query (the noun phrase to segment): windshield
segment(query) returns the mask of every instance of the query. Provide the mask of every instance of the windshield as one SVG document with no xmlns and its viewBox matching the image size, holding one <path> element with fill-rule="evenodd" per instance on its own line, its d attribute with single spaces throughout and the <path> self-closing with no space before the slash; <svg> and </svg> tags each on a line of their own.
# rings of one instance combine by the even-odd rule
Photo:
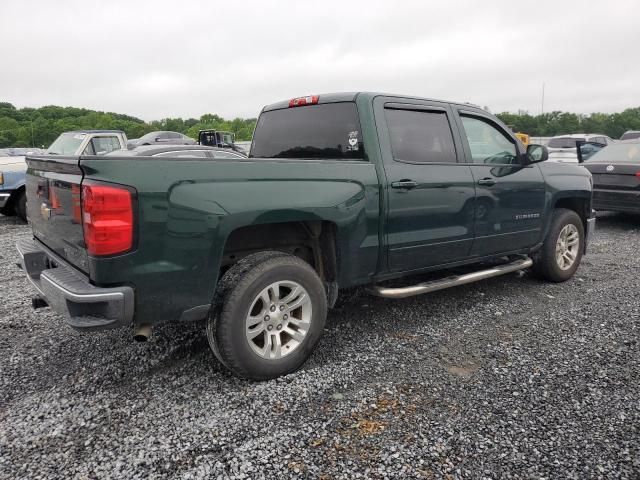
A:
<svg viewBox="0 0 640 480">
<path fill-rule="evenodd" d="M 364 159 L 364 150 L 357 108 L 354 102 L 344 102 L 297 107 L 264 112 L 259 118 L 255 131 L 250 157 L 256 158 L 351 159 Z"/>
<path fill-rule="evenodd" d="M 74 155 L 85 138 L 87 134 L 69 132 L 61 134 L 52 144 L 47 151 L 48 154 L 65 155 Z"/>
<path fill-rule="evenodd" d="M 599 151 L 589 158 L 586 162 L 591 163 L 640 163 L 640 141 L 639 143 L 613 144 Z"/>
<path fill-rule="evenodd" d="M 576 148 L 576 141 L 580 140 L 584 141 L 584 139 L 579 139 L 568 137 L 558 137 L 550 139 L 550 140 L 547 146 L 550 148 Z"/>
</svg>

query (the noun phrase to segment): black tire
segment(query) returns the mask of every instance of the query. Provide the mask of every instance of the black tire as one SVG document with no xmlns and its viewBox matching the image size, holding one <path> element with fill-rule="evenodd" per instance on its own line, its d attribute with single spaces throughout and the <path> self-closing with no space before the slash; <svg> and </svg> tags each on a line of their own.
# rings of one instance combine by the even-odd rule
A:
<svg viewBox="0 0 640 480">
<path fill-rule="evenodd" d="M 26 193 L 24 190 L 19 193 L 15 199 L 15 211 L 16 215 L 26 222 L 27 221 L 26 202 Z"/>
<path fill-rule="evenodd" d="M 248 256 L 239 261 L 222 276 L 218 282 L 213 301 L 215 307 L 208 316 L 206 329 L 207 337 L 210 347 L 218 361 L 229 369 L 230 368 L 220 354 L 217 344 L 216 337 L 217 317 L 221 314 L 224 300 L 241 277 L 260 263 L 276 256 L 286 255 L 286 253 L 278 251 L 263 251 Z"/>
<path fill-rule="evenodd" d="M 15 216 L 15 210 L 11 204 L 9 204 L 2 208 L 0 208 L 0 214 L 4 215 L 5 216 Z"/>
<path fill-rule="evenodd" d="M 583 222 L 579 216 L 575 211 L 567 209 L 561 208 L 554 210 L 549 231 L 541 249 L 533 256 L 533 270 L 539 277 L 552 282 L 563 282 L 569 280 L 575 273 L 580 264 L 584 249 L 584 243 L 585 239 Z M 556 258 L 556 248 L 561 231 L 569 224 L 574 225 L 578 233 L 579 242 L 576 253 L 575 259 L 569 268 L 562 269 Z"/>
<path fill-rule="evenodd" d="M 207 335 L 210 346 L 217 358 L 229 369 L 238 376 L 254 380 L 268 380 L 290 373 L 300 368 L 313 351 L 323 332 L 327 313 L 326 293 L 321 280 L 310 265 L 297 257 L 281 252 L 261 252 L 244 258 L 230 269 L 221 280 L 214 300 L 220 307 L 208 318 Z M 303 287 L 309 295 L 312 308 L 310 327 L 300 344 L 290 353 L 278 359 L 265 359 L 253 351 L 245 334 L 245 320 L 252 303 L 262 290 L 277 281 L 294 281 Z"/>
</svg>

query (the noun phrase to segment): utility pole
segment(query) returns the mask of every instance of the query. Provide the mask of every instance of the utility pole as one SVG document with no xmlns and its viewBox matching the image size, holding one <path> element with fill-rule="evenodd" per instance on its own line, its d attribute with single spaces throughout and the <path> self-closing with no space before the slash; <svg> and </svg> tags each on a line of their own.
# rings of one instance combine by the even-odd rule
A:
<svg viewBox="0 0 640 480">
<path fill-rule="evenodd" d="M 30 119 L 31 129 L 32 144 L 32 148 L 35 148 L 34 136 L 33 125 L 33 121 L 34 120 Z"/>
<path fill-rule="evenodd" d="M 545 87 L 545 82 L 543 82 L 542 87 L 542 91 L 541 108 L 541 116 L 544 112 L 544 105 Z"/>
</svg>

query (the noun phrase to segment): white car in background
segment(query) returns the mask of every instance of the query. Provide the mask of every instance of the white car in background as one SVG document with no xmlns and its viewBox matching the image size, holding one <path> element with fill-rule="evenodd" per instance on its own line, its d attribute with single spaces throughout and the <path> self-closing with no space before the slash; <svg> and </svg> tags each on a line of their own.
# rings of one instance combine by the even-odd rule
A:
<svg viewBox="0 0 640 480">
<path fill-rule="evenodd" d="M 593 142 L 607 146 L 616 142 L 612 138 L 602 134 L 573 134 L 567 135 L 557 136 L 550 138 L 547 144 L 549 155 L 548 161 L 564 163 L 578 163 L 576 141 Z"/>
</svg>

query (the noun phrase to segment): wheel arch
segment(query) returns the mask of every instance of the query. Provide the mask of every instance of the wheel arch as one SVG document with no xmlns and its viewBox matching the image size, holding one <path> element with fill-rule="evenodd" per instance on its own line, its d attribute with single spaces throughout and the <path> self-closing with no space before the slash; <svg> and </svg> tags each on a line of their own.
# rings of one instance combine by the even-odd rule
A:
<svg viewBox="0 0 640 480">
<path fill-rule="evenodd" d="M 243 258 L 256 252 L 272 250 L 288 253 L 304 260 L 312 266 L 323 282 L 327 290 L 330 306 L 334 303 L 337 296 L 339 268 L 338 227 L 333 221 L 315 219 L 267 223 L 240 226 L 230 231 L 226 237 L 218 271 L 218 279 L 222 278 L 226 271 Z"/>
<path fill-rule="evenodd" d="M 587 230 L 587 221 L 591 214 L 591 198 L 582 196 L 568 196 L 566 197 L 561 197 L 556 199 L 552 207 L 552 211 L 562 208 L 575 211 L 581 219 L 585 233 Z M 548 232 L 549 225 L 548 224 L 547 230 Z"/>
</svg>

